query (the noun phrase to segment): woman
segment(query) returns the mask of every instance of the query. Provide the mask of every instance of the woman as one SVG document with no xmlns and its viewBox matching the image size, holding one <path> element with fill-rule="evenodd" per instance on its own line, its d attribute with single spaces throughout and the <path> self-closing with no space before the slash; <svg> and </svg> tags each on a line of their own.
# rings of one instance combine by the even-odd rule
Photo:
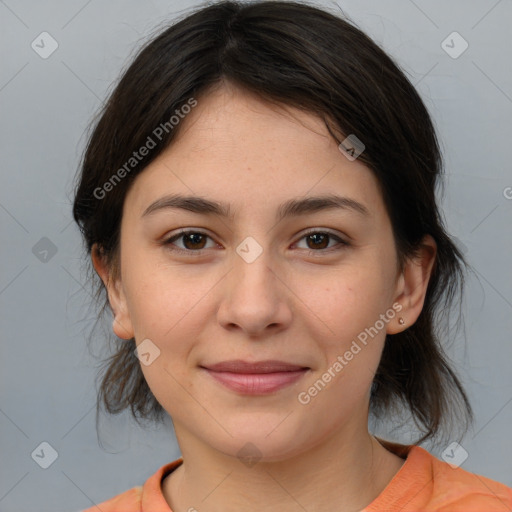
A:
<svg viewBox="0 0 512 512">
<path fill-rule="evenodd" d="M 135 418 L 162 419 L 166 413 L 171 416 L 182 457 L 159 469 L 146 483 L 89 509 L 107 512 L 354 510 L 375 511 L 391 510 L 496 511 L 512 507 L 512 489 L 457 467 L 463 448 L 456 443 L 450 448 L 454 464 L 438 460 L 417 444 L 441 434 L 452 413 L 463 425 L 471 419 L 471 407 L 457 377 L 449 367 L 436 334 L 439 313 L 447 311 L 462 287 L 464 260 L 444 229 L 434 194 L 443 168 L 436 135 L 425 105 L 395 63 L 361 31 L 344 20 L 305 4 L 271 1 L 245 5 L 226 1 L 199 10 L 162 32 L 142 50 L 120 80 L 96 124 L 85 153 L 75 197 L 74 214 L 114 316 L 113 331 L 121 340 L 104 373 L 98 402 L 113 414 L 129 407 Z M 375 437 L 368 431 L 369 412 L 377 416 L 406 409 L 422 430 L 416 445 L 399 445 Z"/>
</svg>

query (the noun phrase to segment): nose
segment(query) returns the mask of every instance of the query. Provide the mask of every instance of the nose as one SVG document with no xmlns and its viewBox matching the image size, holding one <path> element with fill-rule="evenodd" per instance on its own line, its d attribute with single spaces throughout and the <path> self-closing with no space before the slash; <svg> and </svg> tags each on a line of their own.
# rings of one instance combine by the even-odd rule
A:
<svg viewBox="0 0 512 512">
<path fill-rule="evenodd" d="M 221 292 L 222 300 L 217 314 L 220 325 L 229 330 L 240 330 L 248 336 L 253 337 L 260 337 L 286 329 L 290 324 L 292 317 L 292 312 L 290 302 L 291 292 L 285 276 L 280 274 L 279 270 L 274 270 L 271 264 L 269 251 L 263 251 L 257 259 L 249 263 L 237 254 L 234 255 L 233 269 L 226 275 Z"/>
</svg>

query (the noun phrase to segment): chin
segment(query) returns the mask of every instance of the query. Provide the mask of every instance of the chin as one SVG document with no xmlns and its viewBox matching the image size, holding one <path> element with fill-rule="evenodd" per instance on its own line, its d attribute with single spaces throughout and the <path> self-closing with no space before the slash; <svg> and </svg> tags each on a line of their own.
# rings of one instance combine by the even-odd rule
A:
<svg viewBox="0 0 512 512">
<path fill-rule="evenodd" d="M 306 444 L 311 442 L 311 438 L 303 438 L 305 430 L 291 422 L 287 424 L 286 414 L 281 414 L 261 420 L 256 419 L 249 421 L 245 418 L 243 424 L 236 422 L 224 423 L 226 430 L 231 433 L 233 437 L 226 435 L 219 439 L 204 439 L 208 444 L 227 456 L 236 458 L 249 467 L 256 462 L 277 462 L 286 460 L 298 455 L 306 449 Z"/>
</svg>

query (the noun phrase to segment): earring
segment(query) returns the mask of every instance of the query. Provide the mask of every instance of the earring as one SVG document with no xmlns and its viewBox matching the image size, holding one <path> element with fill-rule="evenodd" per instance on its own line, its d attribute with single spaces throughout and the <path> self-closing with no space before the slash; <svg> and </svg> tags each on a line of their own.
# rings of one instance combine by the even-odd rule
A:
<svg viewBox="0 0 512 512">
<path fill-rule="evenodd" d="M 405 321 L 401 316 L 399 319 L 399 324 L 401 325 L 405 325 Z"/>
</svg>

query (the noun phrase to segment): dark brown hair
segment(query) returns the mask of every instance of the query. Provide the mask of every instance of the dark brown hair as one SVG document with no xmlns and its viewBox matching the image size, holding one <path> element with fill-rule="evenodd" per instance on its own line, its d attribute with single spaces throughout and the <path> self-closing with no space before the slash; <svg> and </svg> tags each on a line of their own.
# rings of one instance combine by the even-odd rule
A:
<svg viewBox="0 0 512 512">
<path fill-rule="evenodd" d="M 95 123 L 84 153 L 75 193 L 73 215 L 82 232 L 88 255 L 96 243 L 115 276 L 118 269 L 120 224 L 124 199 L 133 179 L 172 142 L 183 123 L 165 131 L 155 147 L 102 197 L 98 192 L 147 140 L 157 127 L 169 122 L 170 117 L 192 98 L 198 99 L 225 81 L 256 94 L 263 100 L 294 107 L 321 117 L 338 145 L 343 139 L 339 134 L 355 134 L 367 147 L 359 158 L 377 177 L 392 224 L 400 268 L 408 257 L 414 256 L 425 234 L 431 234 L 437 245 L 437 255 L 422 311 L 416 322 L 401 333 L 387 336 L 381 360 L 371 390 L 370 409 L 377 417 L 406 406 L 422 434 L 419 442 L 438 434 L 451 413 L 467 426 L 472 418 L 471 408 L 460 382 L 450 367 L 440 342 L 441 328 L 458 296 L 462 296 L 466 262 L 446 232 L 435 200 L 443 165 L 438 141 L 430 116 L 418 93 L 397 64 L 352 22 L 304 3 L 273 1 L 246 3 L 226 1 L 198 9 L 166 29 L 146 44 L 122 76 Z M 114 415 L 129 407 L 135 419 L 162 420 L 164 412 L 147 385 L 134 352 L 135 341 L 116 340 L 115 352 L 104 362 L 98 402 Z M 97 298 L 104 298 L 103 312 L 109 303 L 102 283 L 97 275 Z"/>
</svg>

